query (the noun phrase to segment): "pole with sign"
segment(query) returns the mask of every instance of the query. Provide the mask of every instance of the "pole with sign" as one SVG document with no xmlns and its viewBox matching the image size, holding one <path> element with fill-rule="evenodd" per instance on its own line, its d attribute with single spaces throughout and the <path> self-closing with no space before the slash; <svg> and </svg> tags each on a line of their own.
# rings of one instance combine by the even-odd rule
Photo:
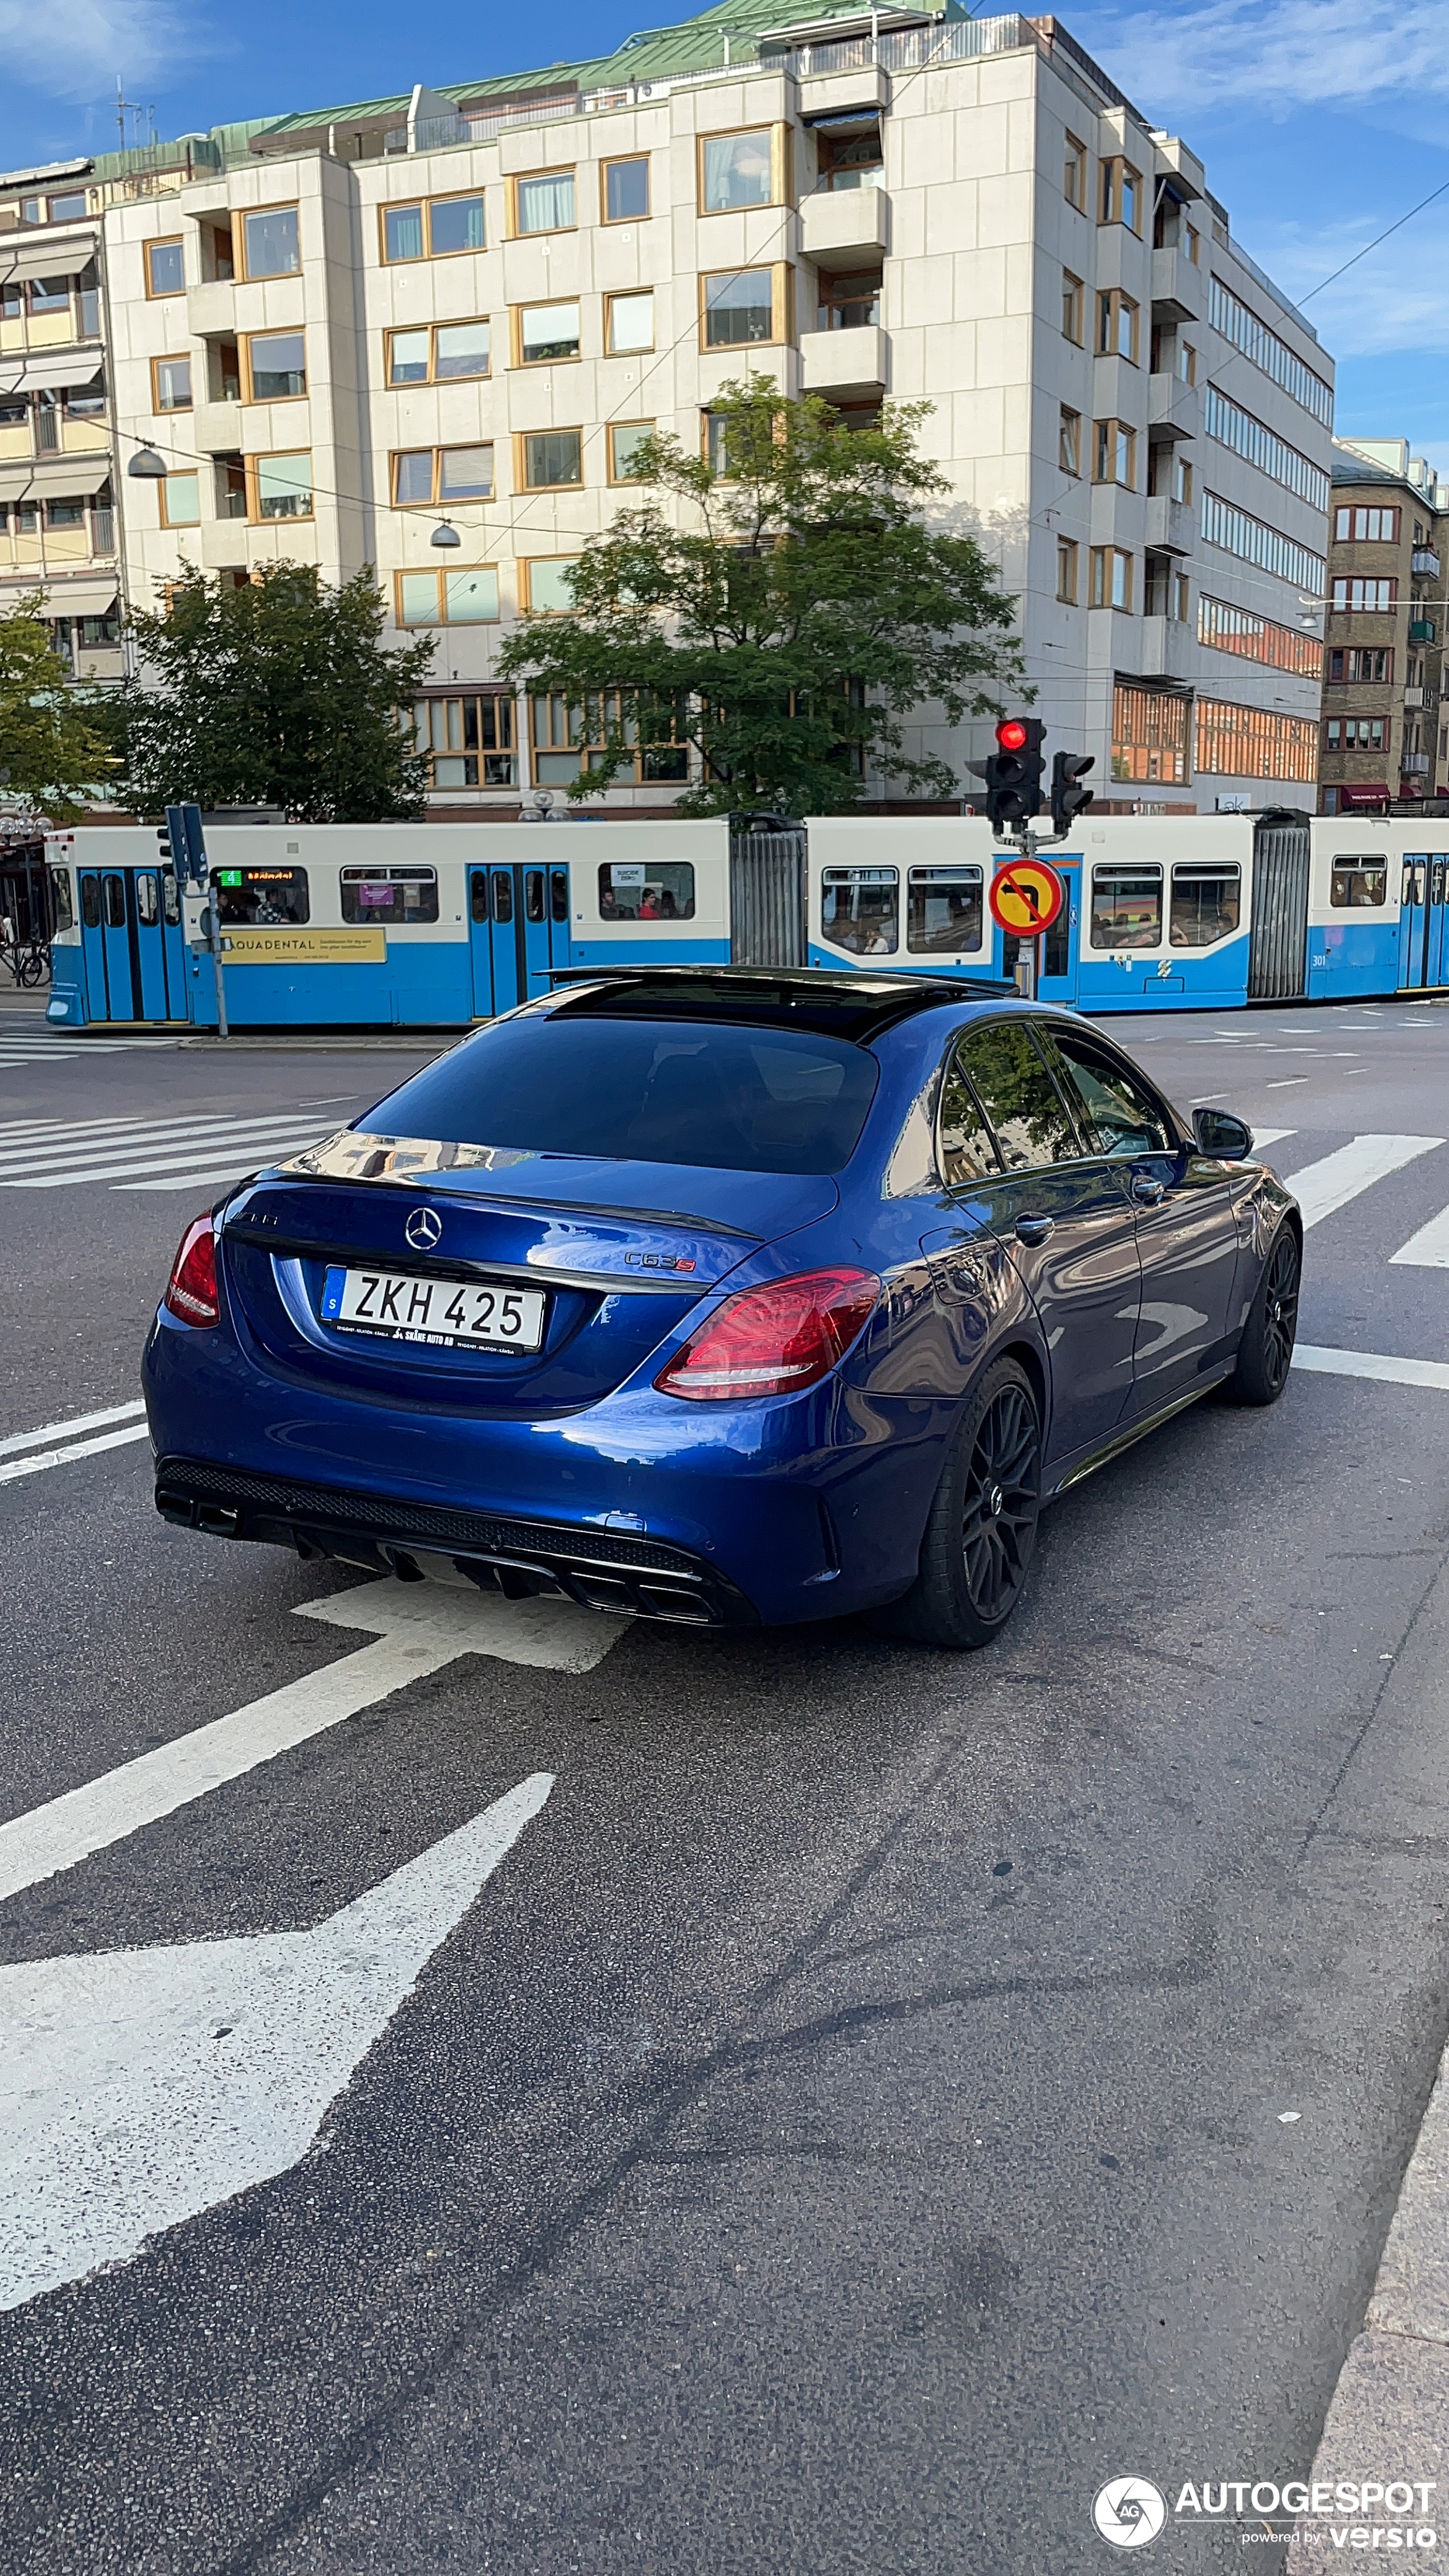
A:
<svg viewBox="0 0 1449 2576">
<path fill-rule="evenodd" d="M 1004 932 L 1020 941 L 1017 980 L 1025 998 L 1034 998 L 1039 977 L 1040 938 L 1058 918 L 1065 898 L 1061 877 L 1047 863 L 1036 857 L 1019 857 L 996 868 L 988 895 L 992 916 Z"/>
<path fill-rule="evenodd" d="M 229 1036 L 222 957 L 221 935 L 215 888 L 211 882 L 204 842 L 201 809 L 193 803 L 166 806 L 164 833 L 157 836 L 167 841 L 179 890 L 189 890 L 194 898 L 205 897 L 197 926 L 204 930 L 213 965 L 218 1031 L 223 1040 Z"/>
</svg>

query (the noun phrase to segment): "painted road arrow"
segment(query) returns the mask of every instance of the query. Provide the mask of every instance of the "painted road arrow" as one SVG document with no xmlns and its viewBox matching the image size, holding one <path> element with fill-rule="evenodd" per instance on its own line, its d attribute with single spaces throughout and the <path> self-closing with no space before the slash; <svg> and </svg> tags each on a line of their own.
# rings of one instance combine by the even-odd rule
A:
<svg viewBox="0 0 1449 2576">
<path fill-rule="evenodd" d="M 552 1775 L 538 1773 L 314 1929 L 44 1961 L 0 1968 L 0 2047 L 10 2099 L 0 2143 L 0 2307 L 11 2308 L 140 2252 L 148 2239 L 297 2164 L 314 2141 L 326 2114 L 446 1938 L 552 1789 Z"/>
</svg>

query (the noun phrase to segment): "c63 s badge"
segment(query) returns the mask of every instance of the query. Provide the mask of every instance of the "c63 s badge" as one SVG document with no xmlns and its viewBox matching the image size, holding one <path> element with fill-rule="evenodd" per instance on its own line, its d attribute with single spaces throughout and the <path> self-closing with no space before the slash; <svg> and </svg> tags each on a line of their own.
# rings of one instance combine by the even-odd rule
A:
<svg viewBox="0 0 1449 2576">
<path fill-rule="evenodd" d="M 630 1251 L 624 1254 L 624 1265 L 654 1271 L 677 1273 L 692 1273 L 697 1266 L 694 1258 L 671 1254 Z"/>
</svg>

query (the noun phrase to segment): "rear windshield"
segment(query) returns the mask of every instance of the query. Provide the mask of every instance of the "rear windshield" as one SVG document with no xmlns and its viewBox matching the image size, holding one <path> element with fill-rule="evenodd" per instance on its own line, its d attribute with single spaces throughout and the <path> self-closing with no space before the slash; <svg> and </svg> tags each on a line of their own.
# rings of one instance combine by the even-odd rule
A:
<svg viewBox="0 0 1449 2576">
<path fill-rule="evenodd" d="M 873 1056 L 847 1042 L 812 1032 L 714 1024 L 544 1017 L 506 1020 L 486 1029 L 378 1105 L 365 1121 L 366 1131 L 455 1143 L 502 1146 L 581 1156 L 785 1174 L 827 1174 L 841 1168 L 854 1150 L 875 1090 L 878 1068 Z"/>
</svg>

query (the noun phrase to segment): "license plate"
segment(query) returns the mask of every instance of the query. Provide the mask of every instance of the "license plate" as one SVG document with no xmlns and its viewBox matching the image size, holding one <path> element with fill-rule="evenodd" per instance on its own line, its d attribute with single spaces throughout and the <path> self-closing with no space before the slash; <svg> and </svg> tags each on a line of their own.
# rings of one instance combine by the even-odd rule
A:
<svg viewBox="0 0 1449 2576">
<path fill-rule="evenodd" d="M 324 1279 L 320 1319 L 341 1330 L 423 1344 L 534 1351 L 542 1344 L 546 1298 L 542 1292 L 525 1290 L 508 1284 L 391 1273 L 384 1270 L 328 1267 Z"/>
</svg>

